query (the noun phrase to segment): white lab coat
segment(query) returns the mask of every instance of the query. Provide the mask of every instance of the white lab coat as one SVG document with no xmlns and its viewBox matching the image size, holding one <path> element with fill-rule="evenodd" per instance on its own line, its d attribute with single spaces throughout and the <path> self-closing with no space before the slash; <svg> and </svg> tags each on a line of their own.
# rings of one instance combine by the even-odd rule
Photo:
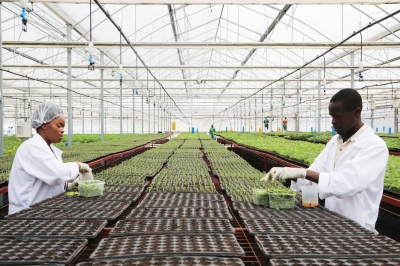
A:
<svg viewBox="0 0 400 266">
<path fill-rule="evenodd" d="M 79 166 L 75 163 L 63 163 L 61 156 L 63 152 L 54 146 L 50 145 L 54 153 L 50 149 L 46 142 L 39 134 L 35 134 L 33 137 L 21 144 L 16 153 L 10 174 L 8 187 L 9 205 L 9 214 L 15 213 L 27 208 L 32 205 L 47 198 L 55 196 L 63 192 L 64 188 L 66 182 L 75 179 L 79 173 Z"/>
<path fill-rule="evenodd" d="M 381 138 L 374 134 L 373 130 L 369 126 L 358 138 L 354 143 L 350 143 L 348 148 L 340 158 L 335 166 L 334 161 L 338 143 L 337 136 L 333 137 L 308 169 L 320 173 L 318 187 L 319 197 L 325 200 L 325 207 L 332 211 L 336 212 L 355 221 L 364 227 L 376 233 L 375 227 L 383 192 L 383 182 L 389 154 L 386 144 Z M 306 184 L 311 184 L 312 182 L 305 180 L 299 180 L 296 182 L 292 181 L 292 188 L 297 191 L 300 191 L 300 186 Z"/>
</svg>

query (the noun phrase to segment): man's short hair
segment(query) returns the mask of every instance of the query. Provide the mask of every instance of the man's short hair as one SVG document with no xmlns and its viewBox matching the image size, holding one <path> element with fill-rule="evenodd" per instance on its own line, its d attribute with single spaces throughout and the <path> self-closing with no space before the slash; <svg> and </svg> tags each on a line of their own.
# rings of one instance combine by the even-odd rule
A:
<svg viewBox="0 0 400 266">
<path fill-rule="evenodd" d="M 360 108 L 362 111 L 362 100 L 361 96 L 357 91 L 353 89 L 347 88 L 348 89 L 343 89 L 338 92 L 334 95 L 333 96 L 330 101 L 331 102 L 335 103 L 340 102 L 342 103 L 346 111 L 352 111 L 356 109 L 356 108 Z"/>
</svg>

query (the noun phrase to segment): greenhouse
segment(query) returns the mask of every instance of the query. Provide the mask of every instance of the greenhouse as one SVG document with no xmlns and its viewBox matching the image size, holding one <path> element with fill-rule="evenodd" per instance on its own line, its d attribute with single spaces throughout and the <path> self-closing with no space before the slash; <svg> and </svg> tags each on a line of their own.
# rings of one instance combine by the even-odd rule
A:
<svg viewBox="0 0 400 266">
<path fill-rule="evenodd" d="M 133 265 L 294 265 L 400 265 L 400 1 L 390 0 L 296 0 L 123 0 L 9 0 L 0 3 L 0 203 L 0 265 L 69 265 L 90 266 Z"/>
</svg>

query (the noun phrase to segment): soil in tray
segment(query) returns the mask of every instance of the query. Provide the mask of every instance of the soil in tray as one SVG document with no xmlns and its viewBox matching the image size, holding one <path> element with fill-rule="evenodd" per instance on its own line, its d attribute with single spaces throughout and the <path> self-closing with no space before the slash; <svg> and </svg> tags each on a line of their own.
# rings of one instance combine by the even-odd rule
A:
<svg viewBox="0 0 400 266">
<path fill-rule="evenodd" d="M 228 209 L 208 209 L 196 208 L 198 209 L 192 208 L 135 208 L 131 213 L 126 219 L 152 219 L 189 218 L 214 219 L 225 219 L 232 220 L 232 216 L 230 214 Z"/>
<path fill-rule="evenodd" d="M 294 258 L 292 259 L 274 259 L 270 260 L 271 266 L 287 266 L 310 265 L 319 265 L 340 266 L 400 266 L 400 258 L 381 258 L 359 259 L 318 259 Z"/>
<path fill-rule="evenodd" d="M 182 234 L 224 234 L 229 233 L 234 234 L 235 232 L 228 219 L 221 219 L 217 220 L 213 219 L 170 219 L 150 220 L 137 219 L 133 220 L 129 220 L 119 221 L 110 233 L 111 236 L 121 236 L 144 235 L 161 234 L 165 235 Z"/>
<path fill-rule="evenodd" d="M 192 193 L 172 192 L 151 192 L 146 195 L 145 200 L 159 200 L 184 199 L 201 200 L 222 201 L 225 199 L 220 195 L 213 193 Z"/>
<path fill-rule="evenodd" d="M 72 199 L 66 199 L 63 197 L 57 197 L 46 199 L 31 206 L 31 208 L 57 209 L 70 210 L 76 209 L 89 210 L 124 210 L 130 206 L 130 202 L 122 201 L 110 201 L 91 199 L 85 199 L 80 197 L 76 197 Z"/>
<path fill-rule="evenodd" d="M 93 238 L 97 236 L 107 223 L 108 222 L 103 220 L 96 221 L 66 220 L 45 221 L 41 220 L 3 220 L 0 224 L 0 238 L 29 237 L 52 238 Z"/>
<path fill-rule="evenodd" d="M 173 254 L 182 255 L 190 255 L 194 256 L 198 255 L 209 256 L 242 256 L 246 253 L 240 246 L 233 234 L 227 234 L 225 235 L 195 235 L 191 236 L 185 235 L 172 236 L 160 235 L 152 235 L 129 237 L 108 238 L 102 239 L 97 248 L 90 257 L 92 259 L 128 258 L 137 256 L 162 255 L 168 256 Z"/>
<path fill-rule="evenodd" d="M 188 265 L 195 266 L 208 266 L 212 265 L 217 266 L 244 266 L 242 260 L 238 258 L 232 258 L 210 257 L 194 257 L 196 256 L 189 257 L 183 256 L 185 257 L 144 257 L 128 259 L 114 260 L 101 261 L 82 263 L 77 264 L 77 266 L 130 266 L 135 265 L 158 266 L 162 265 L 165 266 Z"/>
<path fill-rule="evenodd" d="M 138 206 L 138 208 L 168 208 L 172 207 L 187 208 L 192 208 L 215 209 L 227 209 L 227 206 L 224 200 L 218 201 L 199 200 L 185 199 L 160 200 L 152 201 L 153 200 L 148 200 L 144 199 Z"/>
<path fill-rule="evenodd" d="M 113 220 L 119 216 L 123 211 L 121 210 L 70 210 L 48 209 L 26 209 L 17 213 L 6 216 L 5 219 L 18 220 Z"/>
</svg>

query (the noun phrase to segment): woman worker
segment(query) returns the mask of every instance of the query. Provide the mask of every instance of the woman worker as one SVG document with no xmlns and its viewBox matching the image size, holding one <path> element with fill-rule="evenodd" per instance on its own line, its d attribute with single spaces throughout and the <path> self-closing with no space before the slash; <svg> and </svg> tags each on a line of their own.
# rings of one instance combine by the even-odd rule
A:
<svg viewBox="0 0 400 266">
<path fill-rule="evenodd" d="M 16 153 L 10 173 L 8 189 L 9 197 L 9 215 L 18 212 L 40 201 L 57 195 L 76 186 L 79 179 L 78 174 L 84 174 L 92 179 L 91 174 L 91 169 L 87 164 L 75 162 L 63 163 L 61 157 L 62 151 L 51 144 L 61 142 L 64 133 L 65 121 L 61 107 L 52 102 L 46 102 L 39 105 L 32 115 L 31 123 L 36 132 L 33 137 L 21 144 Z M 72 183 L 67 182 L 75 179 Z"/>
<path fill-rule="evenodd" d="M 375 226 L 378 217 L 379 207 L 383 192 L 383 182 L 389 154 L 385 142 L 373 132 L 372 128 L 362 122 L 361 116 L 362 108 L 362 99 L 359 93 L 353 89 L 342 89 L 331 98 L 329 105 L 329 113 L 332 118 L 332 124 L 338 134 L 333 137 L 308 169 L 284 167 L 273 167 L 262 180 L 266 182 L 278 180 L 283 181 L 288 179 L 293 181 L 292 188 L 299 192 L 301 185 L 312 184 L 318 186 L 319 197 L 325 200 L 325 207 L 355 221 L 367 229 L 376 233 Z"/>
</svg>

